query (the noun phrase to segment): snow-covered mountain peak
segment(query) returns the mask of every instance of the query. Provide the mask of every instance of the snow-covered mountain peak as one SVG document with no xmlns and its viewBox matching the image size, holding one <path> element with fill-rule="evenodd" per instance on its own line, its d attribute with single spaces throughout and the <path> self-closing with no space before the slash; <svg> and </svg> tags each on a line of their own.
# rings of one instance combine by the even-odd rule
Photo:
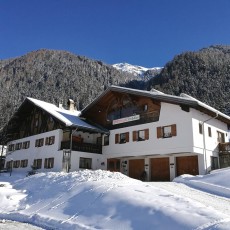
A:
<svg viewBox="0 0 230 230">
<path fill-rule="evenodd" d="M 128 63 L 118 63 L 113 65 L 111 65 L 115 68 L 119 70 L 133 74 L 136 76 L 142 76 L 147 72 L 145 71 L 152 70 L 154 71 L 161 72 L 159 71 L 163 68 L 159 67 L 148 68 L 136 65 L 132 65 Z"/>
</svg>

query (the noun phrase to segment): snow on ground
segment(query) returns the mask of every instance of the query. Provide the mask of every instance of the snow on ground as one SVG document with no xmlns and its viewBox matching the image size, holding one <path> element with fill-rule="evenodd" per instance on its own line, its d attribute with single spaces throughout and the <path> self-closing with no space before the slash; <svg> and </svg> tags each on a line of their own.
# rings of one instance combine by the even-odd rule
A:
<svg viewBox="0 0 230 230">
<path fill-rule="evenodd" d="M 45 229 L 76 229 L 80 230 L 85 229 L 123 229 L 127 230 L 131 229 L 135 230 L 150 229 L 174 229 L 178 230 L 183 229 L 195 229 L 199 230 L 208 229 L 230 229 L 230 215 L 228 211 L 223 212 L 221 205 L 216 208 L 207 202 L 200 202 L 206 197 L 211 194 L 203 193 L 215 184 L 220 187 L 211 193 L 220 195 L 223 188 L 226 189 L 224 197 L 225 201 L 221 201 L 223 205 L 229 204 L 230 200 L 227 198 L 230 193 L 226 192 L 229 187 L 230 169 L 219 171 L 209 175 L 201 177 L 182 176 L 177 179 L 180 183 L 192 183 L 196 180 L 202 183 L 201 191 L 202 195 L 197 194 L 193 196 L 185 193 L 193 193 L 192 191 L 188 192 L 188 189 L 176 187 L 181 184 L 176 183 L 172 183 L 167 187 L 162 187 L 164 183 L 147 183 L 132 179 L 120 173 L 114 173 L 100 170 L 94 171 L 87 170 L 69 173 L 41 173 L 28 177 L 22 175 L 14 174 L 11 177 L 7 174 L 0 174 L 0 218 L 13 220 L 30 223 L 41 227 Z M 211 195 L 214 200 L 216 195 Z M 173 189 L 168 188 L 172 185 Z"/>
</svg>

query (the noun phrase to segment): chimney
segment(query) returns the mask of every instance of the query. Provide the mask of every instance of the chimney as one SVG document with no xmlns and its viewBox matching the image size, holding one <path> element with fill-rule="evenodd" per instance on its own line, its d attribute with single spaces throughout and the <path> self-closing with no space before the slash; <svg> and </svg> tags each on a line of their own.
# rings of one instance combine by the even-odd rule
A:
<svg viewBox="0 0 230 230">
<path fill-rule="evenodd" d="M 75 111 L 75 102 L 71 99 L 69 99 L 67 104 L 68 104 L 69 111 Z"/>
<path fill-rule="evenodd" d="M 65 109 L 63 107 L 63 104 L 59 102 L 59 106 L 57 106 L 61 109 Z"/>
</svg>

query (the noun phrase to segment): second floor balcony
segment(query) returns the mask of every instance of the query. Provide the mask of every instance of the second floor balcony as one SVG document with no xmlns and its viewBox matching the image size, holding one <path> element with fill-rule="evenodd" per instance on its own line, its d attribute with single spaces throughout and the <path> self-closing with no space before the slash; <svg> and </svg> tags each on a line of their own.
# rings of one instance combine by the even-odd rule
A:
<svg viewBox="0 0 230 230">
<path fill-rule="evenodd" d="M 222 156 L 220 155 L 230 154 L 230 142 L 225 142 L 227 143 L 219 143 L 219 155 Z"/>
<path fill-rule="evenodd" d="M 102 154 L 102 145 L 100 144 L 85 143 L 81 142 L 72 141 L 72 151 L 86 152 L 91 153 Z M 63 141 L 61 144 L 61 150 L 66 149 L 70 149 L 70 141 Z"/>
</svg>

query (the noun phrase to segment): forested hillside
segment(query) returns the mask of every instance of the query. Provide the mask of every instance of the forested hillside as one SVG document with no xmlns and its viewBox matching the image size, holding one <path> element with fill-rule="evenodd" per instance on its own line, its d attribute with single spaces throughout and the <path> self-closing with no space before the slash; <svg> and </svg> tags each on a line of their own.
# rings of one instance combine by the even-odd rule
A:
<svg viewBox="0 0 230 230">
<path fill-rule="evenodd" d="M 26 97 L 32 97 L 49 102 L 57 104 L 61 102 L 64 106 L 71 97 L 77 104 L 78 109 L 81 109 L 107 88 L 111 84 L 117 85 L 121 84 L 125 84 L 133 80 L 137 80 L 137 84 L 139 78 L 127 73 L 122 72 L 117 70 L 111 66 L 105 64 L 100 61 L 91 60 L 85 57 L 75 55 L 65 51 L 45 50 L 38 50 L 14 59 L 0 61 L 0 128 L 3 126 L 12 114 L 15 109 L 19 106 Z"/>
<path fill-rule="evenodd" d="M 35 98 L 56 104 L 61 102 L 65 106 L 70 97 L 77 103 L 77 108 L 81 109 L 89 103 L 110 85 L 119 85 L 127 87 L 150 90 L 154 88 L 168 94 L 178 95 L 183 92 L 188 94 L 214 107 L 223 112 L 230 114 L 230 51 L 230 46 L 212 46 L 196 52 L 186 52 L 176 56 L 173 60 L 167 63 L 158 76 L 152 77 L 157 73 L 147 72 L 149 76 L 142 78 L 129 73 L 120 71 L 111 66 L 99 61 L 92 60 L 85 57 L 75 55 L 65 51 L 45 50 L 40 50 L 32 52 L 20 57 L 7 60 L 0 61 L 0 128 L 4 126 L 15 110 L 27 96 Z"/>
<path fill-rule="evenodd" d="M 150 79 L 148 89 L 154 88 L 169 94 L 179 95 L 181 92 L 186 93 L 208 104 L 221 111 L 230 114 L 230 46 L 212 46 L 196 52 L 189 52 L 183 53 L 175 57 L 172 61 L 168 63 L 157 77 Z"/>
</svg>

